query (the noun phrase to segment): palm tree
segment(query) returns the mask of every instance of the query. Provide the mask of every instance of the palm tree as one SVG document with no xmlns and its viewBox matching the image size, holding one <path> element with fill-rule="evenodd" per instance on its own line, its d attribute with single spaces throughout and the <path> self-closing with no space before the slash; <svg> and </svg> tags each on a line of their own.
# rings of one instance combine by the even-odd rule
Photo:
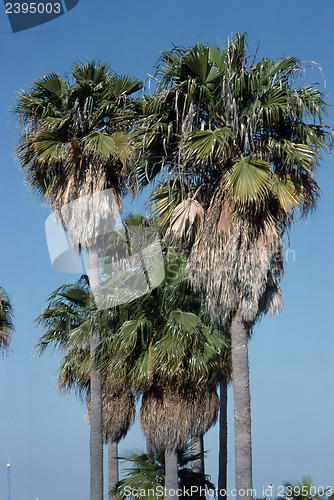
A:
<svg viewBox="0 0 334 500">
<path fill-rule="evenodd" d="M 104 374 L 102 377 L 102 429 L 104 442 L 108 444 L 108 496 L 109 500 L 114 499 L 113 492 L 115 487 L 119 480 L 118 451 L 118 447 L 119 441 L 125 437 L 135 418 L 135 400 L 133 394 L 126 381 L 117 379 L 117 374 Z M 58 371 L 58 388 L 62 391 L 66 390 L 68 392 L 73 389 L 87 400 L 87 415 L 90 420 L 90 360 L 89 351 L 77 353 L 77 348 L 73 346 L 66 355 Z"/>
<path fill-rule="evenodd" d="M 95 327 L 91 322 L 91 313 L 96 307 L 90 290 L 87 276 L 82 276 L 77 283 L 69 285 L 63 285 L 50 295 L 48 305 L 35 320 L 38 325 L 43 325 L 44 333 L 36 345 L 37 352 L 40 356 L 47 347 L 51 346 L 63 352 L 64 356 L 58 372 L 58 388 L 62 391 L 74 391 L 87 401 L 87 413 L 90 420 L 90 374 L 91 370 L 90 355 L 90 349 L 91 329 Z M 118 471 L 118 443 L 127 433 L 134 420 L 135 413 L 134 396 L 126 381 L 109 372 L 102 375 L 102 428 L 104 441 L 108 443 L 108 483 L 109 499 L 113 498 L 111 492 L 119 480 Z M 101 310 L 96 316 L 96 321 L 103 336 L 106 326 L 114 329 L 120 320 L 120 313 L 116 308 L 112 311 Z"/>
<path fill-rule="evenodd" d="M 131 127 L 132 116 L 128 109 L 129 96 L 141 88 L 141 82 L 126 75 L 118 75 L 112 72 L 107 64 L 93 61 L 82 64 L 73 64 L 71 82 L 51 72 L 35 82 L 29 91 L 19 93 L 14 111 L 18 116 L 22 125 L 23 132 L 17 152 L 19 160 L 27 182 L 38 196 L 47 200 L 69 232 L 74 245 L 80 251 L 81 247 L 89 252 L 90 284 L 93 293 L 99 285 L 98 264 L 98 253 L 101 242 L 98 236 L 108 218 L 114 219 L 121 204 L 121 195 L 127 189 L 127 133 Z M 103 500 L 103 459 L 101 375 L 91 367 L 90 459 L 91 477 L 90 500 Z M 91 358 L 100 340 L 100 333 L 96 327 L 93 332 L 90 344 Z M 93 196 L 90 207 L 86 203 L 80 213 L 81 204 L 74 201 L 87 196 Z M 95 196 L 108 188 L 111 196 Z M 109 205 L 111 197 L 113 203 Z"/>
<path fill-rule="evenodd" d="M 214 322 L 220 325 L 231 323 L 235 435 L 236 487 L 240 497 L 252 497 L 252 464 L 248 345 L 249 331 L 258 318 L 269 311 L 279 312 L 282 304 L 279 281 L 282 276 L 284 260 L 283 239 L 298 213 L 304 216 L 315 206 L 320 191 L 313 175 L 324 151 L 330 146 L 330 131 L 321 123 L 327 108 L 324 95 L 315 84 L 306 86 L 299 76 L 303 70 L 302 64 L 294 57 L 271 60 L 265 58 L 249 65 L 245 53 L 245 35 L 238 34 L 224 50 L 208 45 L 197 45 L 189 49 L 177 48 L 164 52 L 158 65 L 157 76 L 160 80 L 155 95 L 144 102 L 143 115 L 133 140 L 145 154 L 139 156 L 138 179 L 143 186 L 160 175 L 160 182 L 152 198 L 154 212 L 160 219 L 161 225 L 168 227 L 172 243 L 187 253 L 189 278 L 195 290 L 201 293 Z"/>
<path fill-rule="evenodd" d="M 224 336 L 213 328 L 196 297 L 190 290 L 186 279 L 184 259 L 171 252 L 166 263 L 166 281 L 147 295 L 128 305 L 130 320 L 125 322 L 113 339 L 113 347 L 118 351 L 118 356 L 109 356 L 108 361 L 112 367 L 112 371 L 130 379 L 133 387 L 143 394 L 140 413 L 141 428 L 155 450 L 165 450 L 165 465 L 166 469 L 165 482 L 168 499 L 171 495 L 167 493 L 178 488 L 177 452 L 185 447 L 190 435 L 197 437 L 203 435 L 217 419 L 218 411 L 218 400 L 215 384 L 223 351 L 226 346 Z"/>
<path fill-rule="evenodd" d="M 4 352 L 8 350 L 10 344 L 11 336 L 14 328 L 12 320 L 13 318 L 13 313 L 11 304 L 9 298 L 4 289 L 0 286 L 0 351 Z"/>
</svg>

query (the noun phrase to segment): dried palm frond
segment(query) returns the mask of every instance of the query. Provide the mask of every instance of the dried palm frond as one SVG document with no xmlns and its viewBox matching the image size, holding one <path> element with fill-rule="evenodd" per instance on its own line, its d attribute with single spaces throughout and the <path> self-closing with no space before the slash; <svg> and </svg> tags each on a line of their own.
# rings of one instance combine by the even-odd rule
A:
<svg viewBox="0 0 334 500">
<path fill-rule="evenodd" d="M 105 441 L 118 441 L 124 437 L 125 437 L 135 418 L 135 401 L 131 389 L 116 393 L 107 392 L 104 388 L 102 391 L 102 401 L 103 433 Z"/>
<path fill-rule="evenodd" d="M 219 410 L 219 400 L 215 384 L 211 384 L 194 398 L 192 412 L 193 412 L 192 423 L 190 432 L 192 436 L 200 436 L 205 434 L 217 421 Z"/>
<path fill-rule="evenodd" d="M 102 191 L 98 191 L 93 194 L 82 195 L 82 191 L 80 197 L 70 203 L 63 205 L 57 217 L 71 238 L 74 248 L 78 251 L 82 248 L 89 248 L 93 245 L 106 245 L 107 241 L 115 227 L 116 220 L 119 213 L 121 203 L 119 197 L 113 188 Z"/>
<path fill-rule="evenodd" d="M 166 236 L 170 235 L 172 239 L 175 243 L 180 243 L 184 246 L 193 240 L 195 235 L 202 225 L 204 216 L 204 209 L 200 203 L 192 198 L 187 198 L 180 203 L 173 211 L 170 218 L 170 225 Z"/>
<path fill-rule="evenodd" d="M 153 387 L 149 390 L 145 391 L 143 395 L 140 413 L 140 419 L 141 427 L 146 437 L 150 439 L 156 449 L 183 449 L 186 445 L 190 434 L 199 435 L 206 432 L 217 419 L 218 411 L 218 398 L 213 384 L 212 386 L 204 390 L 198 391 L 181 392 L 171 387 Z"/>
<path fill-rule="evenodd" d="M 203 226 L 191 251 L 188 263 L 188 273 L 190 281 L 195 289 L 203 294 L 206 303 L 213 319 L 219 324 L 225 324 L 238 309 L 244 321 L 253 322 L 259 314 L 266 312 L 270 310 L 273 314 L 280 311 L 282 305 L 279 281 L 283 274 L 283 263 L 284 259 L 282 242 L 279 230 L 269 217 L 250 219 L 245 219 L 238 214 L 229 212 L 228 219 L 228 231 L 222 229 L 222 214 L 226 207 L 222 199 L 217 196 L 211 204 L 206 214 Z"/>
<path fill-rule="evenodd" d="M 124 437 L 125 437 L 135 418 L 135 401 L 131 389 L 115 390 L 109 382 L 102 385 L 102 429 L 104 440 L 108 442 L 118 441 Z M 89 420 L 90 410 L 90 395 L 87 400 L 87 408 L 86 413 Z"/>
</svg>

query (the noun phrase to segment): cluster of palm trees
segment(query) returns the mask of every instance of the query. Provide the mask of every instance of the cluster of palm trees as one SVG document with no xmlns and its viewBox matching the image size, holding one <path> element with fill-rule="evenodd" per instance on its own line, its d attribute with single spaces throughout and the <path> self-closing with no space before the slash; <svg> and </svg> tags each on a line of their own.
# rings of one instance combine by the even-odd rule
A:
<svg viewBox="0 0 334 500">
<path fill-rule="evenodd" d="M 166 497 L 178 487 L 177 452 L 185 447 L 190 435 L 195 450 L 201 450 L 202 436 L 217 418 L 218 408 L 216 385 L 221 380 L 221 433 L 226 435 L 226 382 L 233 377 L 237 499 L 252 498 L 252 465 L 248 341 L 253 325 L 262 314 L 280 312 L 282 304 L 279 283 L 284 271 L 284 238 L 298 214 L 305 215 L 316 206 L 320 190 L 313 175 L 322 156 L 330 147 L 331 130 L 321 122 L 326 113 L 326 98 L 316 85 L 306 85 L 302 77 L 303 67 L 296 58 L 263 59 L 250 62 L 246 56 L 246 35 L 237 34 L 224 49 L 200 43 L 190 48 L 176 47 L 163 53 L 156 67 L 155 88 L 149 95 L 137 95 L 143 84 L 137 79 L 112 72 L 107 65 L 95 61 L 74 65 L 70 80 L 51 73 L 36 81 L 29 91 L 19 93 L 14 111 L 22 122 L 23 131 L 17 153 L 26 180 L 38 196 L 48 201 L 55 212 L 78 198 L 111 189 L 118 209 L 122 209 L 122 196 L 153 186 L 148 202 L 153 220 L 163 240 L 166 278 L 162 285 L 125 305 L 98 311 L 93 296 L 99 284 L 99 242 L 86 223 L 78 221 L 74 236 L 76 247 L 88 251 L 91 274 L 74 285 L 64 285 L 51 295 L 48 306 L 37 319 L 45 332 L 38 345 L 40 352 L 50 343 L 63 350 L 64 358 L 59 373 L 60 388 L 73 388 L 89 397 L 91 472 L 91 500 L 103 500 L 103 438 L 110 444 L 111 487 L 117 478 L 117 444 L 135 418 L 133 394 L 142 396 L 140 415 L 142 428 L 148 443 L 148 455 L 164 449 Z M 177 277 L 168 275 L 171 260 L 177 261 Z M 219 487 L 226 486 L 226 480 L 222 457 Z M 203 460 L 196 465 L 203 473 Z"/>
<path fill-rule="evenodd" d="M 185 448 L 190 435 L 192 439 L 193 455 L 198 459 L 193 461 L 193 469 L 204 476 L 204 454 L 200 445 L 204 434 L 216 420 L 218 415 L 218 399 L 215 382 L 220 377 L 228 378 L 228 338 L 213 327 L 197 296 L 190 289 L 186 277 L 184 257 L 170 252 L 165 262 L 166 276 L 163 284 L 141 298 L 118 307 L 97 311 L 87 276 L 83 276 L 74 285 L 62 285 L 49 298 L 48 307 L 43 310 L 36 320 L 46 331 L 37 344 L 37 351 L 40 356 L 49 345 L 65 353 L 58 373 L 58 387 L 63 390 L 74 390 L 87 400 L 87 412 L 90 420 L 91 408 L 90 364 L 90 344 L 93 331 L 96 327 L 100 331 L 101 341 L 94 356 L 94 364 L 101 373 L 102 399 L 102 430 L 104 441 L 108 442 L 108 488 L 111 493 L 118 482 L 118 441 L 126 435 L 134 419 L 135 409 L 133 394 L 142 396 L 140 414 L 141 426 L 147 440 L 147 455 L 151 457 L 165 449 L 166 481 L 171 476 L 177 486 L 177 452 Z M 90 320 L 95 312 L 95 322 Z"/>
</svg>

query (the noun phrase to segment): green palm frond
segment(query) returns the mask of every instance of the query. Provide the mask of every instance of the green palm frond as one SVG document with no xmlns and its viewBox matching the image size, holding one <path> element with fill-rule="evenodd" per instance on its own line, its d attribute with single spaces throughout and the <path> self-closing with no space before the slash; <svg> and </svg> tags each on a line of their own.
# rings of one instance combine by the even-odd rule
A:
<svg viewBox="0 0 334 500">
<path fill-rule="evenodd" d="M 59 368 L 56 373 L 57 375 L 57 380 L 58 390 L 68 392 L 73 391 L 78 394 L 81 399 L 86 399 L 90 389 L 90 380 L 91 366 L 89 348 L 85 349 L 81 347 L 76 348 L 72 347 L 71 350 L 66 353 Z"/>
<path fill-rule="evenodd" d="M 131 467 L 125 469 L 125 478 L 120 481 L 115 488 L 117 497 L 124 499 L 129 495 L 125 494 L 128 489 L 133 490 L 138 490 L 146 492 L 146 497 L 150 500 L 162 499 L 161 497 L 154 495 L 153 492 L 157 490 L 157 486 L 164 484 L 164 465 L 162 457 L 152 460 L 149 459 L 147 455 L 139 451 L 135 450 L 126 457 L 120 457 L 121 461 L 133 463 Z"/>
<path fill-rule="evenodd" d="M 89 279 L 87 275 L 82 275 L 79 279 L 75 284 L 66 284 L 62 285 L 49 295 L 48 300 L 51 304 L 58 296 L 62 296 L 64 299 L 68 298 L 69 301 L 82 306 L 86 305 L 89 301 L 91 297 L 90 294 L 89 283 Z"/>
<path fill-rule="evenodd" d="M 154 334 L 152 322 L 147 317 L 141 317 L 138 319 L 125 321 L 119 330 L 115 334 L 113 340 L 114 351 L 117 352 L 117 356 L 112 359 L 107 360 L 107 364 L 113 367 L 114 370 L 124 373 L 124 371 L 133 371 L 133 379 L 137 382 L 139 377 L 141 381 L 150 370 L 148 366 L 144 370 L 143 360 L 147 359 L 147 353 L 150 347 Z"/>
<path fill-rule="evenodd" d="M 33 88 L 36 94 L 47 96 L 51 100 L 52 98 L 56 99 L 56 100 L 60 98 L 65 94 L 67 90 L 67 86 L 65 80 L 61 78 L 55 73 L 51 72 L 44 77 L 36 81 Z"/>
<path fill-rule="evenodd" d="M 299 122 L 296 126 L 296 131 L 298 135 L 298 138 L 301 143 L 308 145 L 312 147 L 317 151 L 321 150 L 326 151 L 328 147 L 328 144 L 331 144 L 332 138 L 331 132 L 325 126 L 321 125 L 310 124 L 310 123 Z"/>
<path fill-rule="evenodd" d="M 166 323 L 165 331 L 172 330 L 174 334 L 183 335 L 197 331 L 201 323 L 197 315 L 191 312 L 185 312 L 180 310 L 176 310 L 171 312 Z"/>
<path fill-rule="evenodd" d="M 150 206 L 152 215 L 157 221 L 159 229 L 163 232 L 165 232 L 168 226 L 171 216 L 171 215 L 176 208 L 182 201 L 182 191 L 179 181 L 178 183 L 174 183 L 170 186 L 168 183 L 160 184 L 158 188 L 154 191 L 150 198 Z"/>
<path fill-rule="evenodd" d="M 183 55 L 180 79 L 187 78 L 195 78 L 202 84 L 209 84 L 213 82 L 221 76 L 221 71 L 213 62 L 216 58 L 217 48 L 212 55 L 212 48 L 210 51 L 210 46 L 202 45 L 198 45 L 190 49 L 184 56 Z M 213 54 L 213 61 L 211 58 Z"/>
<path fill-rule="evenodd" d="M 44 130 L 39 132 L 34 139 L 34 152 L 37 157 L 39 162 L 46 162 L 56 164 L 62 162 L 64 153 L 64 141 L 62 135 L 55 131 Z"/>
<path fill-rule="evenodd" d="M 243 207 L 253 204 L 255 207 L 259 207 L 266 199 L 270 189 L 272 181 L 272 174 L 270 166 L 267 162 L 259 159 L 255 156 L 251 156 L 247 157 L 241 156 L 238 162 L 235 163 L 231 169 L 224 174 L 224 183 L 226 188 L 231 192 L 232 196 L 236 203 Z"/>
<path fill-rule="evenodd" d="M 268 149 L 270 150 L 274 157 L 279 158 L 283 165 L 279 168 L 292 172 L 295 167 L 300 172 L 304 172 L 309 175 L 312 175 L 312 170 L 314 170 L 314 166 L 318 158 L 318 154 L 316 150 L 309 145 L 294 142 L 290 140 L 284 139 L 277 141 L 273 138 L 268 139 Z"/>
<path fill-rule="evenodd" d="M 295 208 L 300 209 L 303 199 L 303 192 L 299 184 L 299 189 L 296 188 L 296 183 L 293 182 L 289 176 L 281 177 L 283 176 L 276 176 L 273 182 L 272 192 L 278 199 L 279 204 L 283 210 L 287 213 Z"/>
<path fill-rule="evenodd" d="M 118 99 L 123 96 L 128 96 L 142 89 L 142 82 L 135 78 L 125 74 L 114 74 L 111 85 L 111 91 L 114 97 L 114 98 Z"/>
<path fill-rule="evenodd" d="M 321 123 L 324 116 L 327 116 L 328 106 L 325 100 L 327 96 L 324 92 L 320 92 L 318 88 L 314 85 L 311 85 L 297 90 L 296 95 L 297 104 L 299 99 L 305 109 L 304 114 L 305 116 L 310 115 L 314 121 L 318 119 Z"/>
<path fill-rule="evenodd" d="M 264 122 L 273 124 L 278 123 L 283 119 L 289 114 L 291 109 L 289 96 L 289 92 L 284 88 L 276 87 L 270 89 L 266 92 L 262 94 L 258 100 L 254 102 L 254 107 L 258 115 L 262 115 L 262 119 Z"/>
<path fill-rule="evenodd" d="M 88 155 L 90 154 L 94 156 L 101 157 L 104 159 L 114 158 L 117 159 L 119 158 L 127 143 L 127 139 L 125 135 L 119 133 L 111 135 L 98 131 L 93 131 L 85 137 L 82 141 L 83 145 L 83 151 Z"/>
<path fill-rule="evenodd" d="M 80 86 L 97 86 L 101 89 L 103 84 L 104 84 L 112 78 L 113 74 L 109 64 L 102 63 L 101 61 L 91 60 L 93 61 L 87 61 L 84 63 L 79 63 L 75 62 L 72 67 L 72 76 Z"/>
<path fill-rule="evenodd" d="M 39 79 L 34 83 L 30 92 L 23 91 L 17 94 L 16 103 L 13 109 L 14 112 L 20 115 L 22 120 L 27 120 L 28 122 L 32 119 L 43 119 L 48 116 L 58 116 L 61 108 L 62 108 L 62 99 L 65 95 L 68 88 L 65 81 L 56 74 L 54 73 L 50 73 Z"/>
<path fill-rule="evenodd" d="M 232 137 L 232 132 L 229 127 L 224 127 L 222 128 L 217 128 L 214 130 L 200 130 L 189 134 L 185 139 L 184 147 L 185 149 L 185 155 L 202 163 L 203 160 L 211 162 L 217 158 L 222 158 L 228 154 L 230 150 L 229 144 Z"/>
<path fill-rule="evenodd" d="M 72 343 L 71 335 L 75 331 L 74 338 L 76 341 L 75 345 L 78 346 L 89 343 L 88 336 L 84 334 L 91 330 L 92 326 L 89 322 L 91 311 L 95 309 L 94 302 L 89 290 L 89 283 L 88 278 L 85 274 L 74 284 L 59 286 L 48 298 L 48 305 L 38 316 L 35 320 L 35 325 L 43 327 L 44 333 L 35 346 L 36 350 L 36 355 L 41 356 L 46 349 L 51 346 L 55 349 L 64 350 Z M 79 328 L 83 323 L 86 327 L 85 331 L 85 327 Z M 80 334 L 78 339 L 75 334 Z"/>
</svg>

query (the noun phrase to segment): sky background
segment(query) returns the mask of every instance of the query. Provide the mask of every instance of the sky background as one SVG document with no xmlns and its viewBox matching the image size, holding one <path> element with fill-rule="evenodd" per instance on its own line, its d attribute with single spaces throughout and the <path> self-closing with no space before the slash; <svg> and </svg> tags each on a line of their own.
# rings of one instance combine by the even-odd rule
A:
<svg viewBox="0 0 334 500">
<path fill-rule="evenodd" d="M 160 51 L 171 48 L 171 44 L 188 46 L 197 42 L 209 42 L 224 47 L 228 37 L 239 31 L 248 33 L 248 55 L 253 55 L 259 42 L 258 57 L 276 58 L 293 55 L 304 61 L 315 61 L 318 65 L 307 70 L 307 81 L 316 81 L 326 90 L 331 109 L 326 123 L 333 124 L 334 83 L 333 41 L 334 0 L 246 0 L 211 0 L 147 1 L 80 0 L 79 4 L 67 14 L 45 25 L 15 34 L 11 30 L 3 4 L 0 8 L 1 79 L 0 106 L 1 179 L 0 184 L 1 241 L 0 248 L 0 283 L 10 295 L 14 307 L 16 331 L 12 342 L 13 352 L 0 361 L 0 500 L 7 499 L 7 459 L 11 462 L 12 500 L 89 500 L 89 437 L 84 405 L 73 396 L 58 395 L 54 373 L 60 363 L 57 354 L 47 354 L 39 361 L 33 358 L 34 345 L 41 333 L 31 324 L 46 302 L 48 295 L 61 283 L 74 281 L 76 276 L 57 273 L 51 268 L 43 226 L 50 209 L 39 204 L 27 190 L 13 155 L 19 130 L 9 112 L 15 93 L 49 71 L 55 71 L 62 75 L 69 71 L 73 62 L 96 58 L 109 63 L 115 71 L 129 73 L 144 80 L 158 59 Z M 261 487 L 273 482 L 275 495 L 283 481 L 301 479 L 301 475 L 310 474 L 317 486 L 334 486 L 334 440 L 333 425 L 334 405 L 333 372 L 334 341 L 332 316 L 334 301 L 333 230 L 334 196 L 333 157 L 322 160 L 317 179 L 322 189 L 322 197 L 315 215 L 293 227 L 283 289 L 284 308 L 279 318 L 266 318 L 255 327 L 250 349 L 254 482 L 259 497 L 263 496 Z M 207 451 L 206 472 L 217 482 L 218 430 L 217 425 L 206 434 L 205 445 Z M 232 390 L 229 394 L 229 450 L 228 489 L 234 488 L 233 425 Z M 137 423 L 120 446 L 120 455 L 133 448 L 144 448 L 144 442 Z"/>
</svg>

